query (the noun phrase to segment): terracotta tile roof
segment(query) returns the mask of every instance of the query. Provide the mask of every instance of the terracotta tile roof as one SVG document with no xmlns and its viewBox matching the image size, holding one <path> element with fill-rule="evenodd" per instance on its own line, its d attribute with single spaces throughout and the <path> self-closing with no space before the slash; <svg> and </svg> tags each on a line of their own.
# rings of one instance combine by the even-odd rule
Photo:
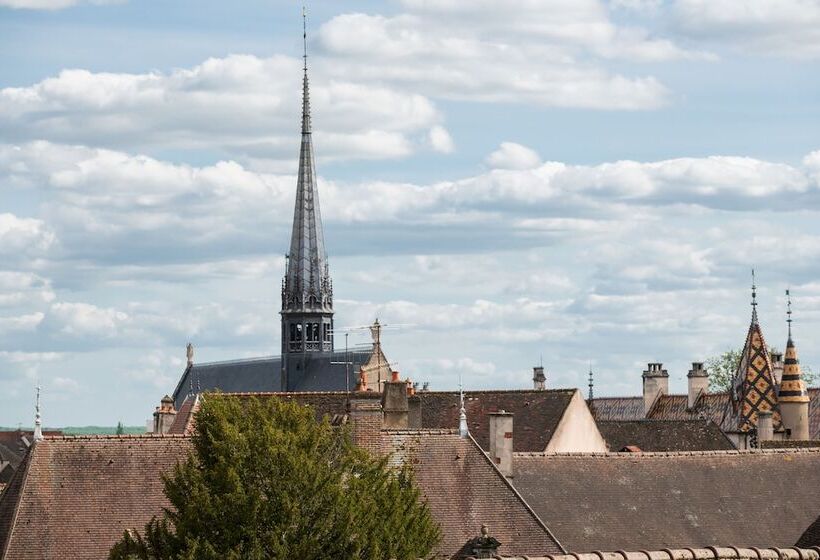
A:
<svg viewBox="0 0 820 560">
<path fill-rule="evenodd" d="M 707 546 L 730 542 L 740 546 L 791 547 L 817 516 L 820 506 L 820 450 L 734 451 L 565 455 L 516 454 L 514 465 L 514 485 L 566 549 L 572 551 L 662 549 L 668 547 Z"/>
<path fill-rule="evenodd" d="M 692 409 L 688 409 L 688 395 L 663 395 L 659 397 L 648 414 L 649 419 L 664 420 L 689 420 L 698 419 L 711 420 L 720 426 L 729 402 L 729 396 L 727 392 L 713 393 L 702 394 Z"/>
<path fill-rule="evenodd" d="M 514 414 L 514 450 L 522 452 L 545 450 L 576 391 L 576 389 L 560 390 L 509 390 L 465 392 L 465 405 L 470 432 L 484 450 L 489 449 L 489 413 L 504 410 Z M 457 428 L 459 421 L 459 392 L 418 392 L 421 403 L 422 428 Z"/>
<path fill-rule="evenodd" d="M 597 421 L 599 430 L 606 441 L 610 451 L 619 451 L 627 446 L 635 446 L 644 451 L 689 451 L 728 450 L 736 448 L 715 422 L 700 420 L 633 420 L 629 421 Z"/>
<path fill-rule="evenodd" d="M 644 402 L 642 397 L 603 397 L 601 398 L 593 398 L 591 407 L 591 410 L 596 420 L 639 420 L 644 418 Z"/>
<path fill-rule="evenodd" d="M 547 555 L 540 557 L 529 557 L 528 560 L 816 560 L 820 559 L 820 552 L 816 549 L 800 548 L 741 548 L 734 546 L 719 547 L 650 550 L 627 552 L 623 551 L 611 552 L 600 552 L 560 555 Z M 503 556 L 505 560 L 514 558 Z"/>
<path fill-rule="evenodd" d="M 168 470 L 189 448 L 188 438 L 161 436 L 49 437 L 34 446 L 23 468 L 19 469 L 0 502 L 0 556 L 5 560 L 37 558 L 70 558 L 76 560 L 106 558 L 111 545 L 119 539 L 126 528 L 141 527 L 166 505 L 160 473 Z"/>
<path fill-rule="evenodd" d="M 810 398 L 809 407 L 809 425 L 810 437 L 813 439 L 820 439 L 820 387 L 808 388 L 809 398 Z"/>
<path fill-rule="evenodd" d="M 469 540 L 478 535 L 482 524 L 486 524 L 492 531 L 492 535 L 502 543 L 501 551 L 508 554 L 525 555 L 562 552 L 561 547 L 537 517 L 490 461 L 472 438 L 462 438 L 450 430 L 423 430 L 419 431 L 382 431 L 384 451 L 393 452 L 394 461 L 409 461 L 414 467 L 416 480 L 443 532 L 443 540 L 439 546 L 438 554 L 447 557 L 461 557 L 470 553 L 463 548 Z"/>
</svg>

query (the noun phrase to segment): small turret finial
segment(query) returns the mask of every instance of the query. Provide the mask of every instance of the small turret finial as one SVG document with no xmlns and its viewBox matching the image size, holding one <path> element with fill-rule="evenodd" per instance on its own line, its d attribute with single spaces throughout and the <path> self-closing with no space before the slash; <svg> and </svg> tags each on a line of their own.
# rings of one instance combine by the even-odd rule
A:
<svg viewBox="0 0 820 560">
<path fill-rule="evenodd" d="M 591 403 L 593 399 L 593 385 L 594 387 L 593 371 L 591 366 L 591 362 L 590 361 L 589 369 L 588 386 L 589 388 L 588 399 Z"/>
<path fill-rule="evenodd" d="M 42 433 L 40 407 L 40 394 L 41 388 L 38 383 L 36 390 L 35 423 L 33 438 L 35 442 L 42 441 L 44 437 Z"/>
<path fill-rule="evenodd" d="M 306 35 L 306 9 L 305 5 L 302 6 L 303 28 L 303 60 L 304 64 L 303 67 L 306 74 L 307 71 L 307 58 Z"/>
<path fill-rule="evenodd" d="M 792 339 L 792 314 L 790 293 L 790 289 L 786 289 L 787 305 L 787 313 L 788 335 L 788 340 L 791 341 Z"/>
<path fill-rule="evenodd" d="M 756 294 L 757 296 L 756 289 L 755 271 L 753 267 L 751 271 L 752 275 L 752 299 L 751 303 L 753 311 L 752 318 L 753 323 L 757 323 L 758 319 L 757 318 L 757 313 L 756 306 L 757 308 Z"/>
<path fill-rule="evenodd" d="M 464 403 L 464 396 L 462 380 L 462 375 L 459 371 L 459 386 L 460 402 L 459 425 L 459 434 L 461 438 L 466 438 L 469 432 L 468 428 L 467 421 L 466 411 Z"/>
</svg>

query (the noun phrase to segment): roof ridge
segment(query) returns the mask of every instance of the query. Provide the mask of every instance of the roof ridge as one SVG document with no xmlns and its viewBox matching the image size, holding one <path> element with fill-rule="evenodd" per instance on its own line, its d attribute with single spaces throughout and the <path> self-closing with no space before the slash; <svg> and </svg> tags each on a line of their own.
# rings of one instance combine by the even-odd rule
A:
<svg viewBox="0 0 820 560">
<path fill-rule="evenodd" d="M 478 393 L 482 394 L 501 393 L 533 393 L 537 394 L 556 393 L 573 393 L 581 389 L 576 388 L 558 388 L 554 389 L 491 389 L 469 390 L 464 391 L 465 395 Z M 449 390 L 445 391 L 418 391 L 415 395 L 444 394 L 459 394 L 459 390 Z"/>
<path fill-rule="evenodd" d="M 604 551 L 598 550 L 580 553 L 552 554 L 545 554 L 541 556 L 524 556 L 532 560 L 598 560 L 605 557 L 625 560 L 631 558 L 642 558 L 646 559 L 657 558 L 665 560 L 686 559 L 724 560 L 742 558 L 766 559 L 770 558 L 816 559 L 820 556 L 820 547 L 806 547 L 764 548 L 736 546 L 710 546 L 695 548 L 676 548 L 657 550 L 625 551 Z M 498 556 L 503 560 L 519 560 L 522 556 Z"/>
<path fill-rule="evenodd" d="M 421 434 L 434 435 L 456 435 L 459 433 L 458 429 L 436 428 L 406 429 L 388 429 L 382 428 L 380 432 L 395 435 L 417 435 Z"/>
<path fill-rule="evenodd" d="M 679 451 L 633 452 L 627 453 L 613 452 L 514 452 L 514 456 L 521 458 L 552 458 L 575 457 L 616 458 L 630 459 L 641 458 L 700 456 L 731 456 L 746 455 L 750 456 L 761 455 L 796 454 L 820 454 L 820 448 L 772 448 L 774 449 L 720 450 Z"/>
<path fill-rule="evenodd" d="M 142 434 L 89 434 L 50 436 L 45 436 L 43 441 L 66 441 L 89 440 L 140 440 L 188 438 L 188 436 L 181 434 L 171 434 L 146 433 Z"/>
</svg>

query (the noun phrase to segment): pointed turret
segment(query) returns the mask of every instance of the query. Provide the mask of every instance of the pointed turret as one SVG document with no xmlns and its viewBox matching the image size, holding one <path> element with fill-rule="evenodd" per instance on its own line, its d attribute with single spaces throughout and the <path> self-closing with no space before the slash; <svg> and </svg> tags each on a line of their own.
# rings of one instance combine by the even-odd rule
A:
<svg viewBox="0 0 820 560">
<path fill-rule="evenodd" d="M 282 355 L 312 352 L 328 352 L 333 350 L 333 295 L 324 243 L 315 169 L 309 97 L 309 83 L 307 71 L 306 33 L 305 14 L 303 9 L 303 30 L 304 52 L 301 130 L 301 143 L 292 234 L 286 272 L 282 287 Z"/>
<path fill-rule="evenodd" d="M 778 397 L 782 418 L 783 426 L 789 435 L 790 439 L 797 440 L 809 440 L 808 410 L 809 406 L 809 398 L 806 386 L 803 380 L 797 350 L 792 337 L 792 316 L 790 294 L 790 290 L 786 290 L 787 302 L 787 312 L 788 336 L 784 361 L 784 368 Z"/>
<path fill-rule="evenodd" d="M 778 432 L 782 427 L 771 363 L 768 349 L 757 316 L 756 288 L 753 274 L 752 297 L 752 317 L 731 392 L 730 407 L 724 416 L 723 428 L 727 431 L 756 432 L 758 423 L 758 416 L 761 412 L 771 413 L 773 429 Z"/>
</svg>

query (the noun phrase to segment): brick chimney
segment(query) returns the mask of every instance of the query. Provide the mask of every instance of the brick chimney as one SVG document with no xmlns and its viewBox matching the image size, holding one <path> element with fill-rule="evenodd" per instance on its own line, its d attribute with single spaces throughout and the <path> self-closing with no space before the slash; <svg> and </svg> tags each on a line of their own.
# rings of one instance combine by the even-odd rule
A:
<svg viewBox="0 0 820 560">
<path fill-rule="evenodd" d="M 708 393 L 708 388 L 709 384 L 708 373 L 702 362 L 693 362 L 692 367 L 687 374 L 688 384 L 688 409 L 693 409 L 700 395 Z"/>
<path fill-rule="evenodd" d="M 386 429 L 408 429 L 409 425 L 409 405 L 407 391 L 407 383 L 401 380 L 394 374 L 392 380 L 384 382 L 382 397 L 382 406 L 384 414 L 384 422 L 383 427 Z"/>
<path fill-rule="evenodd" d="M 380 402 L 378 393 L 368 392 L 360 392 L 351 395 L 348 405 L 348 413 L 351 426 L 351 436 L 354 444 L 374 454 L 381 454 L 381 431 L 383 419 L 382 407 Z"/>
<path fill-rule="evenodd" d="M 759 442 L 766 441 L 770 441 L 774 439 L 773 421 L 771 412 L 765 412 L 761 411 L 758 415 L 757 429 Z"/>
<path fill-rule="evenodd" d="M 544 367 L 540 365 L 533 367 L 533 388 L 536 390 L 545 390 L 546 386 L 545 385 L 546 378 L 544 372 Z"/>
<path fill-rule="evenodd" d="M 166 434 L 170 429 L 177 414 L 177 412 L 174 406 L 174 400 L 169 395 L 165 395 L 161 400 L 160 406 L 156 407 L 154 414 L 153 433 L 160 434 Z"/>
<path fill-rule="evenodd" d="M 647 369 L 642 373 L 643 383 L 644 415 L 647 416 L 658 396 L 668 394 L 669 376 L 667 370 L 663 369 L 663 363 L 648 363 Z"/>
<path fill-rule="evenodd" d="M 500 411 L 489 413 L 489 428 L 490 446 L 489 455 L 491 459 L 505 477 L 509 478 L 513 478 L 513 414 L 500 409 Z"/>
</svg>

